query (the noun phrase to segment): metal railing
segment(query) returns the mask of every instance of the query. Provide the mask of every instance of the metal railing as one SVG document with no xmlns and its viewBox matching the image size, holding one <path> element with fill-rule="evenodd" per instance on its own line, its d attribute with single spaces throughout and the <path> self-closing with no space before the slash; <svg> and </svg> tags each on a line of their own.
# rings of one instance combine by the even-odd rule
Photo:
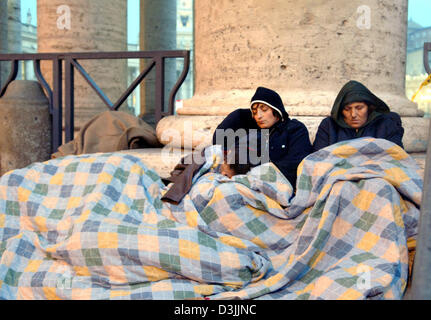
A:
<svg viewBox="0 0 431 320">
<path fill-rule="evenodd" d="M 431 42 L 427 42 L 425 43 L 424 44 L 423 59 L 424 63 L 424 67 L 427 73 L 430 74 L 431 74 L 431 70 L 429 57 L 429 53 L 431 50 Z"/>
<path fill-rule="evenodd" d="M 74 136 L 74 74 L 76 69 L 83 77 L 110 110 L 117 110 L 133 91 L 143 80 L 154 67 L 155 69 L 155 119 L 156 123 L 163 117 L 174 113 L 175 96 L 186 77 L 189 69 L 190 59 L 190 50 L 174 50 L 170 51 L 145 51 L 123 52 L 95 52 L 61 53 L 15 54 L 0 54 L 0 61 L 11 61 L 11 70 L 8 78 L 0 90 L 0 98 L 3 96 L 9 84 L 17 78 L 19 61 L 32 60 L 33 62 L 35 75 L 41 85 L 45 89 L 49 101 L 52 124 L 52 153 L 62 144 L 63 116 L 64 111 L 65 129 L 65 142 L 72 140 Z M 106 95 L 84 69 L 78 60 L 91 60 L 93 59 L 151 59 L 148 65 L 130 85 L 116 102 L 112 103 Z M 184 58 L 183 71 L 171 90 L 169 96 L 168 109 L 165 113 L 165 60 L 172 58 Z M 52 89 L 43 77 L 40 66 L 40 61 L 52 61 Z M 63 107 L 63 66 L 64 70 L 64 108 Z"/>
<path fill-rule="evenodd" d="M 421 211 L 418 228 L 417 243 L 415 257 L 413 266 L 411 287 L 406 294 L 406 299 L 427 300 L 431 300 L 431 119 L 430 124 L 424 175 L 424 179 L 423 192 L 421 204 Z M 431 50 L 431 43 L 424 43 L 424 53 L 423 57 L 424 61 L 424 67 L 428 74 L 431 74 L 431 71 L 429 59 L 429 53 Z"/>
</svg>

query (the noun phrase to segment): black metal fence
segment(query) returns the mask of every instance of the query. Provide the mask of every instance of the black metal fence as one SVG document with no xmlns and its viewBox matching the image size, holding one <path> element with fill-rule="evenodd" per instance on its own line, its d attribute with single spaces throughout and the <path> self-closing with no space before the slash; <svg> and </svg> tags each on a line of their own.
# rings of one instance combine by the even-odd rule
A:
<svg viewBox="0 0 431 320">
<path fill-rule="evenodd" d="M 431 74 L 431 69 L 430 64 L 429 53 L 431 50 L 431 42 L 426 42 L 428 43 L 424 43 L 424 53 L 423 51 L 424 59 L 423 57 L 424 65 L 425 69 L 428 74 Z"/>
<path fill-rule="evenodd" d="M 65 142 L 72 140 L 74 135 L 74 75 L 75 69 L 82 75 L 89 85 L 97 94 L 110 110 L 117 110 L 133 91 L 143 80 L 154 67 L 155 69 L 155 117 L 156 123 L 163 117 L 174 113 L 175 96 L 186 77 L 189 69 L 190 59 L 190 50 L 174 50 L 170 51 L 145 51 L 123 52 L 96 52 L 60 53 L 14 54 L 0 54 L 0 61 L 11 61 L 11 70 L 8 78 L 0 90 L 0 98 L 3 96 L 8 86 L 18 75 L 19 61 L 33 60 L 35 75 L 41 85 L 45 90 L 48 97 L 52 119 L 52 153 L 62 144 L 63 116 L 63 109 L 65 123 L 64 127 L 65 133 Z M 150 59 L 148 65 L 130 85 L 116 102 L 112 103 L 103 91 L 97 86 L 96 82 L 92 79 L 79 62 L 79 60 L 90 60 L 93 59 Z M 184 58 L 183 71 L 170 91 L 167 111 L 165 111 L 165 59 Z M 52 89 L 41 73 L 40 61 L 52 61 Z M 64 70 L 64 108 L 63 107 L 63 66 Z"/>
</svg>

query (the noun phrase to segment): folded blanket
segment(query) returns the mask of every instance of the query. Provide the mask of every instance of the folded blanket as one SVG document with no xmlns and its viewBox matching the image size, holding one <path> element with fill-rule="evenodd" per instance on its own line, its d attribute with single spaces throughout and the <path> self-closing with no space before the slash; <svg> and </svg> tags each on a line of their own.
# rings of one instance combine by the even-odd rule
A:
<svg viewBox="0 0 431 320">
<path fill-rule="evenodd" d="M 69 155 L 76 155 L 88 153 L 107 152 L 111 152 L 123 150 L 153 147 L 161 147 L 156 135 L 155 129 L 139 118 L 125 112 L 108 110 L 97 115 L 85 123 L 73 140 L 60 146 L 57 152 L 52 155 L 52 158 L 57 158 Z"/>
<path fill-rule="evenodd" d="M 407 240 L 416 236 L 422 185 L 418 166 L 401 148 L 385 140 L 365 138 L 339 143 L 321 150 L 304 159 L 299 168 L 296 196 L 291 200 L 292 186 L 271 162 L 255 168 L 247 174 L 228 179 L 214 171 L 217 157 L 208 160 L 194 176 L 191 189 L 177 205 L 160 201 L 169 188 L 164 186 L 158 175 L 133 156 L 116 153 L 70 156 L 32 165 L 23 169 L 12 171 L 0 178 L 0 299 L 186 299 L 190 298 L 229 299 L 400 299 L 403 295 L 408 277 Z"/>
</svg>

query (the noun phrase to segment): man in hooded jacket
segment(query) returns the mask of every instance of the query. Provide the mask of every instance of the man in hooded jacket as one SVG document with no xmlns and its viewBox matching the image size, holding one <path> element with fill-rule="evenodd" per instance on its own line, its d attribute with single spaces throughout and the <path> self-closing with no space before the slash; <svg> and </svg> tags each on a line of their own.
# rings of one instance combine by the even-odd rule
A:
<svg viewBox="0 0 431 320">
<path fill-rule="evenodd" d="M 218 126 L 215 131 L 213 137 L 213 144 L 221 144 L 226 151 L 230 147 L 228 146 L 224 134 L 228 128 L 236 132 L 241 129 L 245 130 L 245 134 L 250 134 L 251 129 L 256 130 L 258 134 L 262 134 L 262 141 L 264 141 L 266 150 L 262 150 L 262 154 L 268 152 L 270 161 L 273 162 L 289 181 L 294 189 L 296 186 L 297 172 L 297 168 L 300 162 L 308 155 L 312 152 L 312 146 L 310 142 L 308 131 L 304 124 L 295 119 L 290 119 L 286 111 L 281 98 L 276 92 L 270 89 L 259 86 L 251 100 L 250 109 L 238 109 L 229 114 Z M 267 113 L 269 109 L 272 113 Z"/>
<path fill-rule="evenodd" d="M 370 137 L 386 139 L 398 145 L 403 148 L 402 139 L 404 132 L 402 125 L 400 116 L 395 112 L 391 112 L 388 106 L 361 83 L 356 81 L 349 81 L 342 88 L 336 98 L 331 111 L 331 116 L 323 119 L 318 128 L 313 145 L 314 152 L 338 142 L 363 137 Z"/>
</svg>

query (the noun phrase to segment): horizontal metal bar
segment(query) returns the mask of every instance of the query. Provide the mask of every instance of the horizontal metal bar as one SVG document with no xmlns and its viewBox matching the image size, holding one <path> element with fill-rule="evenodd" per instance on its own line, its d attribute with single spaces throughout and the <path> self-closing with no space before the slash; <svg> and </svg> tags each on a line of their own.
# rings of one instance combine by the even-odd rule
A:
<svg viewBox="0 0 431 320">
<path fill-rule="evenodd" d="M 51 53 L 16 53 L 0 54 L 0 61 L 15 60 L 64 60 L 68 57 L 79 60 L 82 59 L 86 60 L 89 59 L 128 59 L 151 58 L 159 57 L 172 58 L 177 58 L 186 57 L 189 51 L 185 50 L 170 50 L 168 51 L 125 51 L 103 52 L 85 52 Z"/>
<path fill-rule="evenodd" d="M 140 58 L 151 58 L 155 57 L 176 58 L 185 57 L 189 51 L 186 50 L 174 50 L 170 51 L 137 51 L 115 52 L 90 52 L 72 53 L 68 53 L 72 58 L 77 59 L 122 59 L 129 58 L 127 59 Z"/>
</svg>

